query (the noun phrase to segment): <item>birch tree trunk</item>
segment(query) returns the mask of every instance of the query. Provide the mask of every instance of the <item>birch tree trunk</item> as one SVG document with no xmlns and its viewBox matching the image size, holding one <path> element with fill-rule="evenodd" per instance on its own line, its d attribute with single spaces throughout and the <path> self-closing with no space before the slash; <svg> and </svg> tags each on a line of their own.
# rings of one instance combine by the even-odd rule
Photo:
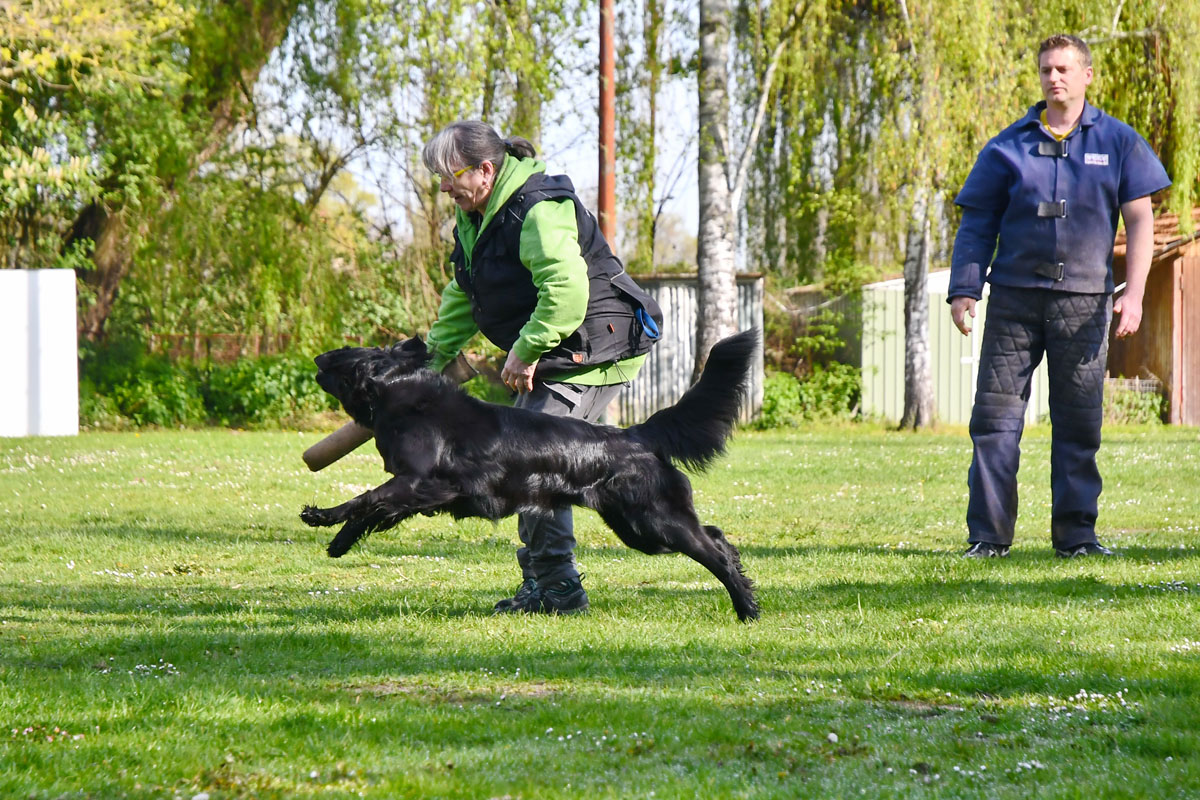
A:
<svg viewBox="0 0 1200 800">
<path fill-rule="evenodd" d="M 728 170 L 731 159 L 728 122 L 730 103 L 728 93 L 730 46 L 730 0 L 700 0 L 699 138 L 698 188 L 699 192 L 698 261 L 699 283 L 695 378 L 699 377 L 712 346 L 722 338 L 736 331 L 737 298 L 735 245 L 736 211 Z"/>
<path fill-rule="evenodd" d="M 729 74 L 731 30 L 730 0 L 700 0 L 700 63 L 698 81 L 699 153 L 699 212 L 698 241 L 699 303 L 696 337 L 696 365 L 693 378 L 698 379 L 712 346 L 722 338 L 737 331 L 736 243 L 738 216 L 754 151 L 763 126 L 775 74 L 791 38 L 804 22 L 809 7 L 806 0 L 797 0 L 777 41 L 765 62 L 753 115 L 740 156 L 734 154 L 729 129 Z"/>
<path fill-rule="evenodd" d="M 905 386 L 904 407 L 900 429 L 915 429 L 928 427 L 933 424 L 934 408 L 930 344 L 928 277 L 931 245 L 931 218 L 928 191 L 923 183 L 918 185 L 907 237 L 904 270 L 905 324 Z"/>
<path fill-rule="evenodd" d="M 911 40 L 912 71 L 911 126 L 908 134 L 912 143 L 910 151 L 914 160 L 912 176 L 913 201 L 911 206 L 904 264 L 905 296 L 905 382 L 904 409 L 899 428 L 916 430 L 933 425 L 934 409 L 930 347 L 928 277 L 931 254 L 931 219 L 934 212 L 933 198 L 935 149 L 933 142 L 943 126 L 936 117 L 942 106 L 931 42 L 922 41 L 919 47 L 914 36 Z M 911 36 L 915 27 L 911 18 L 906 0 L 898 0 L 902 18 Z"/>
</svg>

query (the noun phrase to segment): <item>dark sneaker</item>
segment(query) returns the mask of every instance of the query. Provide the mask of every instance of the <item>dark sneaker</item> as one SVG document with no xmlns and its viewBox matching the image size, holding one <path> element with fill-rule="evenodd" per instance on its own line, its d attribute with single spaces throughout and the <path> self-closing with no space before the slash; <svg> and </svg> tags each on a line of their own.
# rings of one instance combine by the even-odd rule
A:
<svg viewBox="0 0 1200 800">
<path fill-rule="evenodd" d="M 1114 556 L 1115 553 L 1097 542 L 1090 542 L 1064 549 L 1055 549 L 1056 556 L 1060 558 L 1071 558 L 1091 556 Z"/>
<path fill-rule="evenodd" d="M 992 558 L 1007 557 L 1010 551 L 1009 547 L 986 542 L 975 542 L 963 555 L 963 557 L 972 558 Z"/>
<path fill-rule="evenodd" d="M 525 578 L 513 597 L 502 599 L 495 604 L 493 614 L 535 612 L 540 609 L 541 601 L 541 591 L 535 579 L 531 578 Z"/>
<path fill-rule="evenodd" d="M 589 607 L 588 596 L 581 583 L 581 577 L 563 580 L 543 589 L 541 595 L 542 611 L 545 613 L 566 615 L 582 613 L 587 611 Z"/>
</svg>

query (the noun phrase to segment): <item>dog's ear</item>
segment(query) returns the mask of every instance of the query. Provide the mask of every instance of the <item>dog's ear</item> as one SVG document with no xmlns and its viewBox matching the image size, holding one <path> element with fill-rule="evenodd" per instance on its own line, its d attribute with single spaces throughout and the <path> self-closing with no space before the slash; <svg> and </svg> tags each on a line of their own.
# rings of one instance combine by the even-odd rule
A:
<svg viewBox="0 0 1200 800">
<path fill-rule="evenodd" d="M 419 337 L 415 337 L 393 344 L 389 351 L 394 360 L 394 366 L 406 374 L 414 372 L 424 367 L 432 360 L 433 356 L 428 350 L 425 342 Z"/>
<path fill-rule="evenodd" d="M 400 349 L 408 354 L 423 355 L 428 352 L 426 344 L 419 336 L 415 336 L 400 343 Z"/>
</svg>

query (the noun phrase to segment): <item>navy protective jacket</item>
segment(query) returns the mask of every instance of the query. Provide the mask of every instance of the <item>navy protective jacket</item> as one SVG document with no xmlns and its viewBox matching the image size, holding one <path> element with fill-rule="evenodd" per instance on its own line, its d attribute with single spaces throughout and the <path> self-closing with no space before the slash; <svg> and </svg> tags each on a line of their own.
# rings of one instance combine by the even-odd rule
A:
<svg viewBox="0 0 1200 800">
<path fill-rule="evenodd" d="M 1046 105 L 1043 100 L 985 145 L 955 201 L 964 210 L 952 257 L 949 297 L 964 296 L 980 299 L 985 279 L 996 285 L 1101 294 L 1114 291 L 1111 263 L 1121 204 L 1164 190 L 1172 182 L 1146 141 L 1129 126 L 1086 103 L 1078 126 L 1060 143 L 1041 125 L 1040 116 Z"/>
</svg>

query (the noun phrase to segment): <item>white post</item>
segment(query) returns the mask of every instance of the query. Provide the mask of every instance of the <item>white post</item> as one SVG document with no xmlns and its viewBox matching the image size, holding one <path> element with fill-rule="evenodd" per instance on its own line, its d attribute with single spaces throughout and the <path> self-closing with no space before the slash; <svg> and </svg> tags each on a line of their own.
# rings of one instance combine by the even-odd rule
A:
<svg viewBox="0 0 1200 800">
<path fill-rule="evenodd" d="M 75 272 L 69 269 L 0 270 L 0 381 L 0 436 L 12 437 L 36 435 L 76 435 L 78 431 L 78 364 Z"/>
</svg>

